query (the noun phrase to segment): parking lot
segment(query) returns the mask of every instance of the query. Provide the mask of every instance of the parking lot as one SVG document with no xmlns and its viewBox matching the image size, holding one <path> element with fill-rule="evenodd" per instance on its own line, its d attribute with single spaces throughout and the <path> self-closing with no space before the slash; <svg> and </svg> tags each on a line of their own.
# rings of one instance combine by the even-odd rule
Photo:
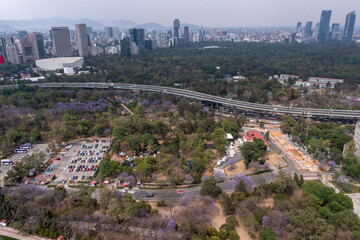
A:
<svg viewBox="0 0 360 240">
<path fill-rule="evenodd" d="M 91 140 L 87 140 L 70 143 L 67 146 L 54 161 L 52 165 L 46 170 L 45 174 L 55 174 L 56 178 L 55 182 L 60 182 L 65 183 L 69 181 L 87 181 L 91 179 L 95 172 L 100 162 L 103 158 L 108 149 L 110 143 L 110 139 L 101 139 L 95 140 L 89 139 Z"/>
<path fill-rule="evenodd" d="M 29 155 L 33 153 L 38 150 L 39 152 L 41 151 L 45 152 L 48 147 L 48 144 L 34 144 L 32 149 L 26 149 L 27 151 L 27 153 L 15 153 L 11 154 L 11 155 L 5 159 L 9 159 L 12 160 L 13 163 L 20 162 L 21 162 L 21 160 L 24 156 Z M 2 187 L 3 183 L 3 179 L 7 174 L 7 172 L 11 169 L 12 165 L 0 165 L 0 184 Z"/>
</svg>

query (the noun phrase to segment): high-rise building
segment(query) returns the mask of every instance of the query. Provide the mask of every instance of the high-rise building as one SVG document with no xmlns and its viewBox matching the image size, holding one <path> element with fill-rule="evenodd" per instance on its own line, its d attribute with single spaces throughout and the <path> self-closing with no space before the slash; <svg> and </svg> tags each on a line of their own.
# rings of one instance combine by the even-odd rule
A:
<svg viewBox="0 0 360 240">
<path fill-rule="evenodd" d="M 52 32 L 53 36 L 54 44 L 56 55 L 58 57 L 69 57 L 72 55 L 70 37 L 70 32 L 68 28 L 69 27 L 52 27 Z"/>
<path fill-rule="evenodd" d="M 21 63 L 20 60 L 17 48 L 16 47 L 14 44 L 11 44 L 6 46 L 6 50 L 7 60 L 11 63 L 15 64 L 19 64 Z"/>
<path fill-rule="evenodd" d="M 118 27 L 112 27 L 113 38 L 118 39 L 120 39 L 120 31 Z"/>
<path fill-rule="evenodd" d="M 6 58 L 6 46 L 3 42 L 1 37 L 0 42 L 0 55 L 4 57 L 5 60 Z"/>
<path fill-rule="evenodd" d="M 21 46 L 21 50 L 24 63 L 25 62 L 32 62 L 39 59 L 39 53 L 36 38 L 35 34 L 27 35 L 20 41 Z"/>
<path fill-rule="evenodd" d="M 17 36 L 18 34 L 19 39 L 23 39 L 27 34 L 27 31 L 18 31 Z"/>
<path fill-rule="evenodd" d="M 167 40 L 171 39 L 173 36 L 172 31 L 168 31 L 167 34 Z"/>
<path fill-rule="evenodd" d="M 302 23 L 299 21 L 298 23 L 297 21 L 296 31 L 299 32 L 300 32 Z"/>
<path fill-rule="evenodd" d="M 291 32 L 290 43 L 296 43 L 296 32 L 293 32 L 292 34 Z"/>
<path fill-rule="evenodd" d="M 305 26 L 305 30 L 304 31 L 306 36 L 312 36 L 313 33 L 312 28 L 312 21 L 308 21 Z"/>
<path fill-rule="evenodd" d="M 121 49 L 121 56 L 128 57 L 132 56 L 131 55 L 130 47 L 130 43 L 131 41 L 129 37 L 125 37 L 120 41 Z"/>
<path fill-rule="evenodd" d="M 49 32 L 50 40 L 53 41 L 53 35 L 52 30 L 49 30 Z"/>
<path fill-rule="evenodd" d="M 105 38 L 108 39 L 114 38 L 119 39 L 120 39 L 120 31 L 118 27 L 105 27 Z"/>
<path fill-rule="evenodd" d="M 93 31 L 92 27 L 90 27 L 86 26 L 86 31 L 87 35 L 90 35 L 91 31 L 92 33 Z"/>
<path fill-rule="evenodd" d="M 330 10 L 323 10 L 321 16 L 320 22 L 319 29 L 317 37 L 319 43 L 325 43 L 327 40 L 327 36 L 328 38 L 330 20 L 332 11 Z"/>
<path fill-rule="evenodd" d="M 136 43 L 130 40 L 130 54 L 133 55 L 139 54 L 139 48 L 136 44 Z"/>
<path fill-rule="evenodd" d="M 108 39 L 112 38 L 113 36 L 113 31 L 112 27 L 105 27 L 105 38 Z"/>
<path fill-rule="evenodd" d="M 320 23 L 318 23 L 315 25 L 314 38 L 315 36 L 317 40 L 317 35 L 318 37 Z"/>
<path fill-rule="evenodd" d="M 87 33 L 87 29 L 86 24 L 75 24 L 77 43 L 78 43 L 79 55 L 81 57 L 88 56 L 89 52 L 88 38 Z"/>
<path fill-rule="evenodd" d="M 189 43 L 190 41 L 189 31 L 189 27 L 187 26 L 184 27 L 184 32 L 183 36 L 185 43 Z"/>
<path fill-rule="evenodd" d="M 217 36 L 217 31 L 214 27 L 214 29 L 212 29 L 212 36 L 215 37 Z"/>
<path fill-rule="evenodd" d="M 157 33 L 156 38 L 156 44 L 158 48 L 167 48 L 168 46 L 167 33 L 163 32 L 164 33 Z"/>
<path fill-rule="evenodd" d="M 331 29 L 331 31 L 329 35 L 329 39 L 336 40 L 337 40 L 337 36 L 339 35 L 340 29 L 340 24 L 338 23 L 333 23 Z"/>
<path fill-rule="evenodd" d="M 151 33 L 151 38 L 155 40 L 156 39 L 157 31 L 156 30 L 152 30 Z"/>
<path fill-rule="evenodd" d="M 97 37 L 98 39 L 98 33 L 96 32 L 91 32 L 89 36 L 90 41 L 94 41 Z"/>
<path fill-rule="evenodd" d="M 351 42 L 353 39 L 353 35 L 355 22 L 356 16 L 355 11 L 351 11 L 353 12 L 348 13 L 346 17 L 346 20 L 344 30 L 343 41 L 346 42 Z"/>
<path fill-rule="evenodd" d="M 38 50 L 39 56 L 39 58 L 45 58 L 46 56 L 44 44 L 43 35 L 40 33 L 35 33 L 35 36 Z"/>
<path fill-rule="evenodd" d="M 15 45 L 15 43 L 13 37 L 1 37 L 1 47 L 0 52 L 3 57 L 7 60 L 8 60 L 7 52 L 6 47 L 10 45 Z"/>
<path fill-rule="evenodd" d="M 143 28 L 131 28 L 133 29 L 129 29 L 130 40 L 136 44 L 139 49 L 140 53 L 141 52 L 145 49 L 145 33 Z"/>
<path fill-rule="evenodd" d="M 154 44 L 152 39 L 149 39 L 145 40 L 145 49 L 148 50 L 153 50 L 154 46 Z"/>
<path fill-rule="evenodd" d="M 180 37 L 180 21 L 179 19 L 175 19 L 173 22 L 173 26 L 174 30 L 173 37 L 178 40 Z"/>
<path fill-rule="evenodd" d="M 198 31 L 199 39 L 199 41 L 205 41 L 206 39 L 206 34 L 205 30 L 202 29 Z"/>
</svg>

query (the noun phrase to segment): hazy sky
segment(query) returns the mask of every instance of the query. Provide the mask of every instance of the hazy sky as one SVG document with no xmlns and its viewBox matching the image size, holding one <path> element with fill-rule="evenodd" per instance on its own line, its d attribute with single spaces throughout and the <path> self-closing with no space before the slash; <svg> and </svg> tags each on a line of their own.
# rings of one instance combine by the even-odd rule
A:
<svg viewBox="0 0 360 240">
<path fill-rule="evenodd" d="M 1 6 L 1 20 L 11 20 L 55 17 L 55 16 L 75 19 L 86 18 L 110 20 L 112 19 L 127 20 L 131 20 L 139 24 L 150 22 L 154 22 L 159 23 L 165 26 L 171 26 L 173 18 L 179 18 L 182 22 L 195 24 L 203 26 L 226 27 L 231 27 L 294 26 L 298 20 L 304 22 L 311 20 L 315 22 L 319 22 L 321 10 L 328 9 L 333 10 L 332 15 L 331 22 L 338 22 L 343 26 L 345 22 L 345 17 L 348 12 L 355 10 L 360 14 L 360 0 L 95 0 L 0 0 Z M 360 19 L 359 15 L 356 24 L 359 25 Z"/>
</svg>

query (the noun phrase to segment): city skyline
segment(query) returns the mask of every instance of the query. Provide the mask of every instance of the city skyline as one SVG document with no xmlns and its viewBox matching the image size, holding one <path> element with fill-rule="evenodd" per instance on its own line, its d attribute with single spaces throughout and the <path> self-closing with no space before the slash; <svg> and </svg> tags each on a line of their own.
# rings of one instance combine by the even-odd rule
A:
<svg viewBox="0 0 360 240">
<path fill-rule="evenodd" d="M 151 22 L 155 22 L 167 27 L 171 26 L 173 19 L 177 18 L 184 22 L 206 27 L 286 27 L 295 25 L 299 20 L 303 22 L 310 21 L 316 22 L 320 21 L 319 14 L 323 9 L 333 9 L 332 22 L 339 22 L 343 27 L 344 23 L 344 16 L 351 11 L 360 9 L 360 2 L 355 0 L 349 0 L 344 8 L 344 3 L 334 0 L 325 1 L 321 0 L 309 1 L 311 0 L 298 1 L 299 4 L 282 0 L 271 1 L 259 0 L 254 1 L 246 0 L 241 1 L 229 0 L 222 1 L 208 0 L 195 1 L 185 0 L 177 4 L 178 8 L 172 8 L 174 0 L 164 1 L 157 0 L 151 1 L 140 0 L 132 2 L 108 0 L 101 6 L 94 7 L 86 1 L 82 0 L 74 1 L 66 0 L 59 2 L 54 2 L 50 6 L 46 0 L 35 0 L 31 1 L 19 0 L 4 0 L 2 15 L 2 20 L 24 20 L 58 17 L 71 18 L 69 19 L 84 18 L 98 19 L 109 20 L 120 19 L 133 21 L 138 24 Z M 155 14 L 149 9 L 160 9 L 163 14 Z M 26 11 L 31 8 L 34 11 Z M 120 13 L 118 9 L 124 9 Z"/>
</svg>

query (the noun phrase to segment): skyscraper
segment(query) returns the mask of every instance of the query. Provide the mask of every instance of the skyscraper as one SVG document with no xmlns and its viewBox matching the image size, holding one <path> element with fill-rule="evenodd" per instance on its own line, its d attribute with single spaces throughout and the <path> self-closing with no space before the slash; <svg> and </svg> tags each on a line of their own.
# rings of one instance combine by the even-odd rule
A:
<svg viewBox="0 0 360 240">
<path fill-rule="evenodd" d="M 6 50 L 7 60 L 11 63 L 16 64 L 20 64 L 20 60 L 18 52 L 15 45 L 11 44 L 6 46 Z"/>
<path fill-rule="evenodd" d="M 318 36 L 320 23 L 318 23 L 315 25 L 315 29 L 314 36 L 316 39 Z"/>
<path fill-rule="evenodd" d="M 290 38 L 290 43 L 296 43 L 296 32 L 292 32 L 294 33 L 291 33 Z"/>
<path fill-rule="evenodd" d="M 88 27 L 87 25 L 86 30 L 87 35 L 90 35 L 91 31 L 92 33 L 93 31 L 92 27 Z"/>
<path fill-rule="evenodd" d="M 174 30 L 173 37 L 178 40 L 180 36 L 180 32 L 179 34 L 180 28 L 180 21 L 179 19 L 175 19 L 173 23 Z"/>
<path fill-rule="evenodd" d="M 52 27 L 52 32 L 53 36 L 54 44 L 56 55 L 58 57 L 69 57 L 72 55 L 70 37 L 70 32 L 68 28 L 69 27 Z"/>
<path fill-rule="evenodd" d="M 346 17 L 345 27 L 344 30 L 343 41 L 346 42 L 351 42 L 353 38 L 354 27 L 356 16 L 355 11 L 351 11 L 353 12 L 348 13 Z"/>
<path fill-rule="evenodd" d="M 312 28 L 312 21 L 308 21 L 305 26 L 305 31 L 304 29 L 305 35 L 310 36 L 312 36 L 313 33 Z"/>
<path fill-rule="evenodd" d="M 130 42 L 131 42 L 129 37 L 125 37 L 120 41 L 121 49 L 121 56 L 128 57 L 132 56 L 131 55 L 130 46 Z"/>
<path fill-rule="evenodd" d="M 113 38 L 120 39 L 120 32 L 118 27 L 105 27 L 105 38 L 108 39 Z"/>
<path fill-rule="evenodd" d="M 168 47 L 167 34 L 168 33 L 163 32 L 161 33 L 157 33 L 156 38 L 156 44 L 158 48 L 166 48 Z"/>
<path fill-rule="evenodd" d="M 184 28 L 184 35 L 183 35 L 185 43 L 189 43 L 190 41 L 189 32 L 189 28 L 190 27 L 186 26 Z"/>
<path fill-rule="evenodd" d="M 21 46 L 21 50 L 24 62 L 32 62 L 39 59 L 39 53 L 35 34 L 27 34 L 20 42 Z"/>
<path fill-rule="evenodd" d="M 89 52 L 88 46 L 88 42 L 87 29 L 86 24 L 77 24 L 75 25 L 76 31 L 76 35 L 78 46 L 79 52 L 79 56 L 81 57 L 88 56 Z"/>
<path fill-rule="evenodd" d="M 153 50 L 154 46 L 154 40 L 150 39 L 146 39 L 148 40 L 145 40 L 145 49 L 148 50 Z"/>
<path fill-rule="evenodd" d="M 332 11 L 330 10 L 323 10 L 321 16 L 319 28 L 319 31 L 317 37 L 319 43 L 325 43 L 327 40 L 328 35 L 329 31 L 329 25 Z"/>
<path fill-rule="evenodd" d="M 112 27 L 105 27 L 105 38 L 108 39 L 112 38 L 113 36 L 113 34 Z"/>
<path fill-rule="evenodd" d="M 8 60 L 7 52 L 6 47 L 10 45 L 15 45 L 15 43 L 13 37 L 1 37 L 1 47 L 0 52 L 3 57 Z"/>
<path fill-rule="evenodd" d="M 298 23 L 297 21 L 296 31 L 299 32 L 300 32 L 302 23 L 299 21 Z"/>
<path fill-rule="evenodd" d="M 116 39 L 120 39 L 120 31 L 118 27 L 112 27 L 112 31 L 113 35 L 112 37 Z"/>
<path fill-rule="evenodd" d="M 145 33 L 143 28 L 131 28 L 133 29 L 129 29 L 130 40 L 134 42 L 138 47 L 140 52 L 142 52 L 145 48 Z"/>
<path fill-rule="evenodd" d="M 330 38 L 333 40 L 337 40 L 337 36 L 339 35 L 340 29 L 340 24 L 338 23 L 333 23 L 331 29 L 331 31 L 329 37 Z"/>
<path fill-rule="evenodd" d="M 217 36 L 217 31 L 214 27 L 214 29 L 212 29 L 212 36 L 215 37 Z"/>
<path fill-rule="evenodd" d="M 167 40 L 168 40 L 173 37 L 172 31 L 171 30 L 167 32 Z"/>
<path fill-rule="evenodd" d="M 44 58 L 46 57 L 44 44 L 43 35 L 40 33 L 35 33 L 36 40 L 39 56 L 39 58 Z"/>
</svg>

